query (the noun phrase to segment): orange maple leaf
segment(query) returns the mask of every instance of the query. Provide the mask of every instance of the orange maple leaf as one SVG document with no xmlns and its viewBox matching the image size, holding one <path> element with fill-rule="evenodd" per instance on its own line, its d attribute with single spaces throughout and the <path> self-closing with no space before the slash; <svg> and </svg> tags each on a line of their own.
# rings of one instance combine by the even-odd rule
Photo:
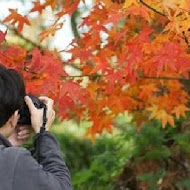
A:
<svg viewBox="0 0 190 190">
<path fill-rule="evenodd" d="M 45 0 L 47 1 L 43 4 L 46 6 L 51 6 L 52 9 L 54 9 L 57 4 L 57 0 Z"/>
<path fill-rule="evenodd" d="M 40 13 L 41 14 L 44 9 L 48 6 L 52 6 L 51 7 L 53 10 L 57 4 L 57 0 L 46 0 L 42 5 L 39 0 L 37 2 L 33 2 L 34 6 L 31 10 L 30 12 L 36 12 L 36 11 Z"/>
<path fill-rule="evenodd" d="M 95 134 L 101 134 L 105 129 L 108 133 L 112 134 L 113 131 L 112 130 L 113 122 L 111 117 L 107 115 L 104 115 L 103 118 L 99 117 L 96 115 L 94 116 L 92 116 L 91 119 L 93 122 L 93 123 L 90 129 L 86 132 L 85 136 L 90 136 L 91 139 L 94 144 L 95 142 Z"/>
<path fill-rule="evenodd" d="M 18 32 L 20 33 L 22 31 L 24 24 L 29 25 L 30 25 L 30 23 L 27 17 L 26 16 L 22 16 L 22 15 L 17 13 L 17 10 L 11 9 L 8 10 L 12 13 L 8 16 L 2 21 L 3 23 L 11 21 L 11 24 L 16 25 L 14 24 L 18 23 Z"/>
<path fill-rule="evenodd" d="M 64 2 L 64 6 L 61 12 L 57 13 L 56 16 L 61 17 L 66 14 L 72 15 L 77 8 L 80 2 L 80 0 L 70 1 L 72 0 L 67 0 Z"/>
<path fill-rule="evenodd" d="M 133 5 L 138 6 L 139 6 L 139 2 L 138 4 L 137 0 L 125 0 L 125 2 L 123 8 L 124 9 L 126 9 Z"/>
<path fill-rule="evenodd" d="M 62 28 L 63 24 L 64 23 L 59 23 L 55 24 L 51 26 L 42 32 L 41 32 L 39 36 L 40 36 L 40 41 L 42 41 L 49 36 L 49 35 L 54 36 L 56 31 Z"/>
<path fill-rule="evenodd" d="M 184 105 L 178 105 L 180 106 L 176 106 L 172 112 L 173 113 L 176 115 L 177 119 L 181 118 L 179 117 L 181 116 L 186 117 L 185 112 L 190 110 L 189 108 L 188 108 Z"/>
<path fill-rule="evenodd" d="M 127 14 L 131 14 L 136 16 L 140 16 L 149 22 L 150 22 L 150 17 L 148 12 L 147 9 L 146 9 L 143 7 L 132 6 L 128 8 L 126 12 Z"/>
<path fill-rule="evenodd" d="M 162 122 L 162 126 L 164 129 L 167 123 L 168 123 L 172 126 L 174 127 L 175 123 L 174 125 L 174 117 L 170 115 L 164 110 L 160 110 L 158 113 L 157 118 L 161 120 Z"/>
<path fill-rule="evenodd" d="M 67 82 L 63 82 L 61 85 L 60 91 L 62 95 L 65 95 L 71 98 L 75 103 L 75 104 L 79 103 L 79 102 L 84 104 L 84 103 L 88 102 L 89 99 L 87 99 L 88 95 L 87 91 L 83 88 L 77 83 L 75 82 L 69 81 Z"/>
<path fill-rule="evenodd" d="M 157 105 L 153 104 L 155 105 L 151 105 L 153 106 L 146 109 L 146 110 L 151 112 L 150 119 L 156 118 L 155 119 L 161 120 L 162 124 L 162 126 L 164 129 L 167 123 L 168 123 L 172 126 L 174 127 L 175 123 L 174 125 L 174 118 L 173 116 L 168 114 L 165 110 L 161 109 L 159 109 Z"/>
<path fill-rule="evenodd" d="M 151 84 L 146 84 L 142 85 L 139 87 L 141 90 L 139 94 L 139 97 L 140 99 L 145 98 L 145 99 L 150 98 L 152 97 L 154 93 L 158 91 L 158 88 L 157 88 L 155 83 L 149 83 Z"/>
<path fill-rule="evenodd" d="M 125 18 L 125 14 L 123 12 L 119 12 L 111 11 L 109 14 L 108 18 L 105 22 L 105 24 L 112 23 L 116 26 L 117 26 L 120 20 L 124 18 Z"/>
<path fill-rule="evenodd" d="M 45 5 L 44 4 L 40 4 L 40 3 L 38 0 L 37 2 L 33 2 L 34 6 L 30 11 L 31 12 L 36 12 L 36 11 L 40 13 L 40 15 L 45 8 Z"/>
</svg>

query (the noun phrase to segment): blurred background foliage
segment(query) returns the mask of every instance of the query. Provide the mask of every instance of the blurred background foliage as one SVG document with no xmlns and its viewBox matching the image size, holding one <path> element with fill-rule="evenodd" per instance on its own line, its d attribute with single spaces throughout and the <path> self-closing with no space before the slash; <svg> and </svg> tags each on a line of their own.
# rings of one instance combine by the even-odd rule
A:
<svg viewBox="0 0 190 190">
<path fill-rule="evenodd" d="M 86 122 L 77 123 L 74 121 L 66 121 L 60 124 L 58 120 L 52 130 L 54 134 L 58 139 L 66 162 L 71 172 L 73 185 L 75 190 L 122 190 L 127 189 L 136 190 L 148 190 L 146 189 L 154 190 L 161 189 L 165 190 L 180 189 L 189 189 L 190 181 L 189 167 L 190 153 L 190 132 L 189 128 L 190 122 L 188 119 L 184 121 L 181 120 L 176 123 L 176 128 L 167 127 L 163 130 L 161 123 L 154 121 L 144 124 L 141 129 L 137 128 L 135 123 L 131 123 L 131 117 L 126 112 L 118 116 L 115 122 L 114 131 L 112 135 L 105 133 L 97 138 L 94 144 L 88 139 L 84 137 L 84 133 L 90 124 Z"/>
</svg>

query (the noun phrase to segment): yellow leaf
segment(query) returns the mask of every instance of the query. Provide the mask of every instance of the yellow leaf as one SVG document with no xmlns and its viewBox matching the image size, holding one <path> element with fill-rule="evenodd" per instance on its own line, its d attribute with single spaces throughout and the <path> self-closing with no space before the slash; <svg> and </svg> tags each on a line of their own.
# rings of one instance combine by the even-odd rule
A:
<svg viewBox="0 0 190 190">
<path fill-rule="evenodd" d="M 149 118 L 150 119 L 156 118 L 157 114 L 158 106 L 157 105 L 153 105 L 153 106 L 146 109 L 146 110 L 151 112 L 151 114 Z"/>
<path fill-rule="evenodd" d="M 153 105 L 153 106 L 146 109 L 146 110 L 151 112 L 151 114 L 149 118 L 151 119 L 155 118 L 156 119 L 161 120 L 162 124 L 162 127 L 165 128 L 166 124 L 169 123 L 173 128 L 175 124 L 174 123 L 174 117 L 170 115 L 165 111 L 167 110 L 159 110 L 157 105 Z"/>
<path fill-rule="evenodd" d="M 189 108 L 188 108 L 184 105 L 178 105 L 180 106 L 176 106 L 172 112 L 173 113 L 176 115 L 177 119 L 181 118 L 179 117 L 181 116 L 185 117 L 185 115 L 186 117 L 185 112 L 190 110 Z"/>
<path fill-rule="evenodd" d="M 179 0 L 163 0 L 163 3 L 162 1 L 164 9 L 168 11 L 168 9 L 172 9 L 173 10 L 177 9 L 178 5 L 177 7 L 177 4 Z"/>
<path fill-rule="evenodd" d="M 137 0 L 125 0 L 125 2 L 123 8 L 123 9 L 127 9 L 129 7 L 133 5 L 138 6 L 139 6 L 139 2 L 138 4 Z"/>
<path fill-rule="evenodd" d="M 182 10 L 187 8 L 189 4 L 190 3 L 186 0 L 163 0 L 162 4 L 164 9 L 165 9 L 167 13 L 169 10 L 177 11 L 175 10 L 180 9 Z"/>
<path fill-rule="evenodd" d="M 156 119 L 160 119 L 162 122 L 162 127 L 165 128 L 166 124 L 169 123 L 173 128 L 174 126 L 174 120 L 173 116 L 169 115 L 165 110 L 159 110 L 159 112 L 158 112 L 156 117 L 158 118 Z"/>
<path fill-rule="evenodd" d="M 165 127 L 165 126 L 168 122 L 173 128 L 175 124 L 174 125 L 174 120 L 173 116 L 167 114 L 165 117 L 166 118 L 162 118 L 166 120 L 166 124 L 162 126 L 164 127 Z"/>
</svg>

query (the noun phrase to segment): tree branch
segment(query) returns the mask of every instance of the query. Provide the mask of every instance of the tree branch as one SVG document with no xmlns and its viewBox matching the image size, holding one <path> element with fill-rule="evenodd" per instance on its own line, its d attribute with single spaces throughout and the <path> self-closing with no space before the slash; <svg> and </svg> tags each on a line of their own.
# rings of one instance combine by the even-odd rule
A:
<svg viewBox="0 0 190 190">
<path fill-rule="evenodd" d="M 162 16 L 167 18 L 167 17 L 164 13 L 160 12 L 154 8 L 152 7 L 142 0 L 139 0 L 140 2 L 141 3 L 145 6 L 153 11 L 158 14 Z"/>
<path fill-rule="evenodd" d="M 32 40 L 29 39 L 24 36 L 22 35 L 24 34 L 18 33 L 18 31 L 16 29 L 5 24 L 0 21 L 0 25 L 1 24 L 5 26 L 10 30 L 13 32 L 22 39 L 26 41 L 28 43 L 32 44 L 33 46 L 38 48 L 42 50 L 45 50 L 46 48 L 37 43 L 32 41 Z M 173 77 L 168 77 L 164 76 L 160 77 L 148 76 L 139 76 L 140 78 L 147 79 L 164 80 L 177 80 L 186 82 L 190 82 L 190 79 L 181 78 Z M 63 78 L 75 78 L 90 77 L 88 78 L 92 77 L 96 77 L 94 76 L 100 77 L 104 77 L 108 75 L 101 75 L 91 74 L 87 74 L 85 75 L 68 76 L 63 76 Z M 77 67 L 77 66 L 65 63 L 64 64 L 65 66 L 69 66 L 74 68 L 75 69 L 79 70 L 81 69 Z M 144 2 L 144 1 L 141 0 L 139 1 L 153 10 L 158 12 L 157 10 L 151 7 Z M 163 16 L 167 16 L 165 15 L 161 13 L 162 15 Z"/>
<path fill-rule="evenodd" d="M 74 37 L 78 39 L 79 37 L 80 39 L 80 35 L 77 28 L 77 20 L 76 22 L 77 17 L 81 14 L 80 13 L 78 9 L 71 15 L 71 25 L 72 31 L 74 35 Z"/>
<path fill-rule="evenodd" d="M 46 50 L 47 48 L 37 43 L 26 37 L 22 34 L 18 32 L 16 28 L 10 26 L 5 24 L 1 21 L 0 20 L 0 24 L 4 26 L 9 30 L 11 31 L 17 36 L 23 40 L 27 43 L 31 44 L 32 46 L 36 47 L 41 50 Z M 69 66 L 75 69 L 80 70 L 77 66 L 65 63 L 64 64 L 65 66 Z M 60 52 L 61 54 L 61 51 Z"/>
<path fill-rule="evenodd" d="M 139 78 L 146 79 L 162 80 L 176 80 L 190 82 L 190 79 L 189 79 L 174 77 L 160 76 L 162 77 L 147 76 L 139 76 Z M 85 75 L 75 75 L 71 76 L 73 75 L 67 76 L 63 76 L 67 78 L 68 77 L 75 78 L 90 77 L 88 78 L 96 76 L 99 77 L 105 77 L 109 75 L 101 75 L 91 74 L 87 74 Z"/>
<path fill-rule="evenodd" d="M 33 46 L 38 48 L 40 49 L 44 49 L 46 48 L 37 43 L 32 41 L 31 39 L 27 38 L 22 34 L 18 32 L 16 28 L 10 26 L 5 24 L 1 21 L 0 20 L 0 24 L 4 26 L 9 30 L 13 32 L 14 34 L 28 43 L 33 45 Z"/>
<path fill-rule="evenodd" d="M 182 33 L 183 35 L 183 39 L 185 40 L 185 44 L 186 42 L 188 49 L 189 47 L 189 41 L 187 35 L 186 37 L 184 30 Z"/>
<path fill-rule="evenodd" d="M 139 76 L 140 78 L 147 79 L 163 80 L 176 80 L 190 82 L 190 79 L 181 78 L 175 77 L 167 77 L 163 76 L 159 77 L 149 76 Z"/>
</svg>

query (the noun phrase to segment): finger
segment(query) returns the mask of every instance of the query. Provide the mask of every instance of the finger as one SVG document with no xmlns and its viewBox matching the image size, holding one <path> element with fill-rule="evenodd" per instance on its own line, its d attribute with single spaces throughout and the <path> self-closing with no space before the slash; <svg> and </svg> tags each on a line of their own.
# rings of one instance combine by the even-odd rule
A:
<svg viewBox="0 0 190 190">
<path fill-rule="evenodd" d="M 22 135 L 18 135 L 18 139 L 19 138 L 29 137 L 31 135 L 29 134 L 24 134 Z"/>
<path fill-rule="evenodd" d="M 39 99 L 40 100 L 44 102 L 44 103 L 48 103 L 49 99 L 49 98 L 45 96 L 42 96 L 38 97 Z"/>
<path fill-rule="evenodd" d="M 28 134 L 32 133 L 31 132 L 30 130 L 22 130 L 24 131 L 20 131 L 18 134 L 18 136 L 22 136 Z"/>
<path fill-rule="evenodd" d="M 36 110 L 36 108 L 31 99 L 29 96 L 25 96 L 25 101 L 28 107 L 31 114 L 35 111 L 33 110 Z"/>
<path fill-rule="evenodd" d="M 26 135 L 18 136 L 16 137 L 19 139 L 29 138 L 28 139 L 30 138 L 30 134 L 24 134 Z"/>
<path fill-rule="evenodd" d="M 23 140 L 28 140 L 30 137 L 30 135 L 26 134 L 27 135 L 19 136 L 18 135 L 18 139 Z"/>
<path fill-rule="evenodd" d="M 23 125 L 18 127 L 20 131 L 25 130 L 26 129 L 31 131 L 32 130 L 32 126 L 30 125 Z"/>
<path fill-rule="evenodd" d="M 54 100 L 53 99 L 49 99 L 49 103 L 48 101 L 49 106 L 53 107 L 54 103 Z"/>
<path fill-rule="evenodd" d="M 52 118 L 55 119 L 55 115 L 56 115 L 55 111 L 53 110 L 52 114 Z"/>
<path fill-rule="evenodd" d="M 30 133 L 32 134 L 34 130 L 32 127 L 33 126 L 23 126 L 25 127 L 21 126 L 23 127 L 19 127 L 17 132 L 20 132 L 26 130 Z"/>
<path fill-rule="evenodd" d="M 53 99 L 43 96 L 39 97 L 39 99 L 45 103 L 48 107 L 53 107 L 54 101 Z"/>
<path fill-rule="evenodd" d="M 19 131 L 18 134 L 18 136 L 21 136 L 26 134 L 30 134 L 32 133 L 28 130 L 22 130 L 24 131 Z"/>
</svg>

